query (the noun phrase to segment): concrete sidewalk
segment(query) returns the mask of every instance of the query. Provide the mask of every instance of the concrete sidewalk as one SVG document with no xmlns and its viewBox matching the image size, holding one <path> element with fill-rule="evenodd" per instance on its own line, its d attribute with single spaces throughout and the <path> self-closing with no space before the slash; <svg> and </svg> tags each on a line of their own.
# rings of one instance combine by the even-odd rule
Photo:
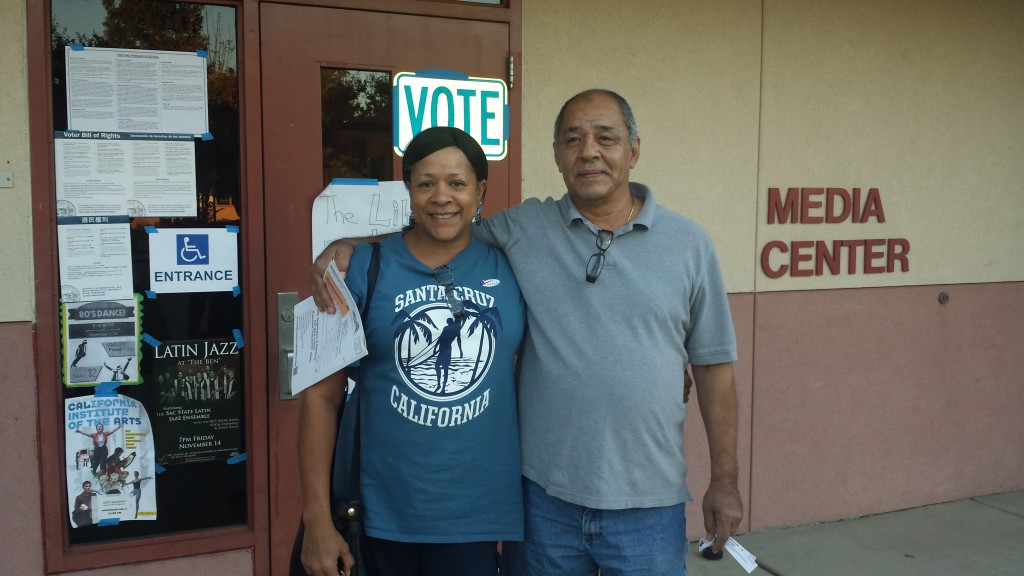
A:
<svg viewBox="0 0 1024 576">
<path fill-rule="evenodd" d="M 760 567 L 751 574 L 782 576 L 1019 576 L 1024 574 L 1024 490 L 963 500 L 859 518 L 801 526 L 769 529 L 740 535 L 736 538 L 757 560 Z M 689 576 L 744 576 L 747 572 L 726 552 L 721 561 L 709 561 L 700 556 L 693 543 L 687 562 Z"/>
</svg>

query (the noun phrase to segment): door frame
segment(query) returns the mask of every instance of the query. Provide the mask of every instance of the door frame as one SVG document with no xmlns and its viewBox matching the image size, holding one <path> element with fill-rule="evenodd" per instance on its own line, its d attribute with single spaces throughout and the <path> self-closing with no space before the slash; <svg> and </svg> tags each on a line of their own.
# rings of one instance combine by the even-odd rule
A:
<svg viewBox="0 0 1024 576">
<path fill-rule="evenodd" d="M 249 259 L 253 297 L 247 304 L 249 327 L 262 326 L 264 330 L 245 336 L 252 339 L 254 347 L 249 352 L 254 364 L 262 367 L 259 385 L 252 381 L 253 419 L 261 408 L 258 418 L 263 427 L 262 435 L 252 435 L 252 443 L 259 453 L 260 491 L 253 492 L 253 501 L 266 503 L 262 510 L 257 511 L 259 544 L 254 552 L 255 574 L 269 574 L 271 562 L 270 521 L 270 482 L 269 433 L 270 407 L 277 394 L 277 375 L 269 372 L 271 356 L 278 351 L 268 349 L 270 330 L 277 330 L 277 321 L 266 314 L 269 299 L 277 296 L 267 293 L 265 210 L 266 191 L 263 158 L 263 108 L 261 96 L 261 28 L 256 10 L 242 10 L 246 17 L 243 23 L 242 96 L 243 160 L 245 164 L 243 179 L 249 202 L 246 217 L 264 224 L 257 230 L 252 228 L 243 248 Z M 522 177 L 521 116 L 522 5 L 520 0 L 503 0 L 503 6 L 464 3 L 456 0 L 276 0 L 272 2 L 261 0 L 243 0 L 246 6 L 266 3 L 357 10 L 386 14 L 398 14 L 507 24 L 509 32 L 509 56 L 514 62 L 515 81 L 509 85 L 509 148 L 508 157 L 510 205 L 520 202 Z"/>
</svg>

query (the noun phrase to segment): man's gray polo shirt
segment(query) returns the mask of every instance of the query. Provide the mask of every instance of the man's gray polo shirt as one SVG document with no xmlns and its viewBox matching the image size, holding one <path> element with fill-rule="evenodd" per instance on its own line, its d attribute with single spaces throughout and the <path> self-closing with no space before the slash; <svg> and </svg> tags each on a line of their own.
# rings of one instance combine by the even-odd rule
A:
<svg viewBox="0 0 1024 576">
<path fill-rule="evenodd" d="M 735 361 L 735 338 L 722 277 L 711 240 L 705 231 L 692 221 L 656 204 L 647 186 L 631 183 L 631 194 L 646 201 L 634 221 L 616 231 L 599 279 L 592 284 L 585 281 L 586 264 L 596 248 L 596 227 L 581 216 L 567 195 L 556 201 L 530 199 L 485 220 L 473 233 L 479 238 L 505 250 L 527 302 L 528 330 L 523 350 L 520 383 L 520 424 L 524 475 L 544 487 L 550 495 L 590 508 L 615 509 L 674 505 L 692 499 L 685 485 L 683 377 L 686 364 L 705 365 Z"/>
</svg>

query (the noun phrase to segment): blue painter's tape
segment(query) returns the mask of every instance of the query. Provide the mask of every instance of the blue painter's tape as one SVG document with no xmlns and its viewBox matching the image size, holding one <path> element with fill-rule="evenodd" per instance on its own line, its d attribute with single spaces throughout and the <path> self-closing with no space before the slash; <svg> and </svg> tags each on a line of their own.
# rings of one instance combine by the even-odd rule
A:
<svg viewBox="0 0 1024 576">
<path fill-rule="evenodd" d="M 241 290 L 240 286 L 236 285 L 232 287 L 233 297 L 238 297 L 241 291 Z"/>
<path fill-rule="evenodd" d="M 98 522 L 99 527 L 110 526 L 115 526 L 119 524 L 120 520 L 119 518 L 104 518 Z"/>
<path fill-rule="evenodd" d="M 214 139 L 214 136 L 210 133 L 209 132 L 201 134 L 201 139 L 204 141 L 209 141 Z"/>
<path fill-rule="evenodd" d="M 330 185 L 337 186 L 376 186 L 380 183 L 375 179 L 345 178 L 333 178 Z"/>
<path fill-rule="evenodd" d="M 149 333 L 143 333 L 141 336 L 142 341 L 154 347 L 155 348 L 161 346 L 163 343 L 148 334 Z"/>
<path fill-rule="evenodd" d="M 416 71 L 416 76 L 444 79 L 461 80 L 468 80 L 468 75 L 459 71 L 449 70 L 434 68 L 429 68 L 424 70 Z"/>
<path fill-rule="evenodd" d="M 241 454 L 228 458 L 227 461 L 228 464 L 235 464 L 246 461 L 247 457 L 246 453 L 241 453 Z"/>
<path fill-rule="evenodd" d="M 156 474 L 160 474 L 166 471 L 166 468 L 158 464 L 156 464 L 154 469 Z"/>
<path fill-rule="evenodd" d="M 234 335 L 236 342 L 238 348 L 244 348 L 244 343 L 241 331 L 237 328 L 232 330 L 233 335 Z"/>
<path fill-rule="evenodd" d="M 146 290 L 145 293 L 146 298 L 153 299 L 157 299 L 157 293 L 153 291 L 149 290 Z"/>
<path fill-rule="evenodd" d="M 78 43 L 73 43 L 69 45 L 73 52 L 74 51 L 84 51 L 84 47 L 82 44 Z"/>
<path fill-rule="evenodd" d="M 118 395 L 116 389 L 122 384 L 119 382 L 109 381 L 111 382 L 103 382 L 98 384 L 95 388 L 94 397 L 115 397 Z"/>
<path fill-rule="evenodd" d="M 159 233 L 159 231 L 156 227 L 149 225 L 148 225 L 144 227 L 144 229 L 148 235 L 149 234 Z"/>
<path fill-rule="evenodd" d="M 229 233 L 238 233 L 239 231 L 239 227 L 235 225 L 226 225 L 225 227 L 225 231 Z"/>
<path fill-rule="evenodd" d="M 208 56 L 208 52 L 209 51 L 200 49 L 196 51 L 196 55 L 199 57 L 203 58 L 207 58 Z"/>
</svg>

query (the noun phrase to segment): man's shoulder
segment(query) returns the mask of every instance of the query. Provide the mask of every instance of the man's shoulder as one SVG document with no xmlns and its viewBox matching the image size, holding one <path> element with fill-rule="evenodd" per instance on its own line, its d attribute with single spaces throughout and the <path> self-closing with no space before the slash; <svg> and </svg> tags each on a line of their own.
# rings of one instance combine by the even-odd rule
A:
<svg viewBox="0 0 1024 576">
<path fill-rule="evenodd" d="M 558 214 L 561 200 L 549 196 L 542 199 L 532 197 L 524 200 L 519 204 L 508 208 L 505 212 L 514 217 L 531 216 L 539 214 Z"/>
<path fill-rule="evenodd" d="M 490 244 L 495 244 L 504 249 L 508 247 L 507 243 L 512 237 L 523 234 L 531 235 L 549 228 L 550 223 L 558 221 L 562 212 L 560 205 L 561 201 L 549 197 L 544 199 L 528 198 L 521 203 L 503 210 L 496 214 L 484 219 L 482 229 L 493 236 L 480 235 L 481 239 Z"/>
<path fill-rule="evenodd" d="M 651 229 L 670 234 L 682 234 L 704 238 L 710 238 L 707 232 L 702 226 L 692 219 L 660 204 L 656 204 L 655 209 L 655 219 Z"/>
</svg>

